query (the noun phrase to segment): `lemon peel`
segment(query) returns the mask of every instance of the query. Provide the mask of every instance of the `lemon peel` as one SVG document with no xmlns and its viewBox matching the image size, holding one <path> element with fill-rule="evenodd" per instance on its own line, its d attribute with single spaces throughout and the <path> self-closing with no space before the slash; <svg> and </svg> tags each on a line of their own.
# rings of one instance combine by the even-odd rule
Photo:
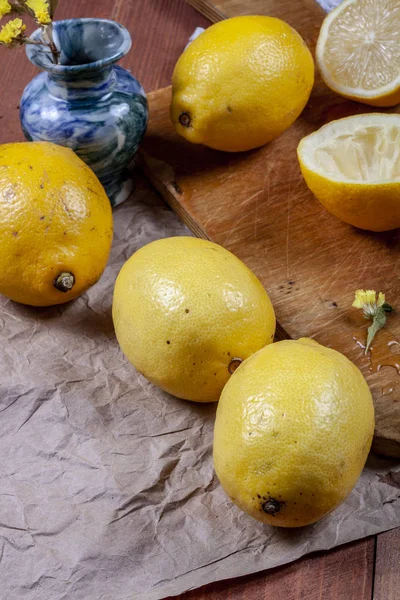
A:
<svg viewBox="0 0 400 600">
<path fill-rule="evenodd" d="M 344 356 L 331 348 L 327 348 L 310 339 L 302 338 L 298 340 L 284 340 L 266 346 L 244 361 L 225 385 L 218 404 L 214 430 L 213 454 L 215 471 L 223 488 L 234 504 L 263 523 L 284 527 L 297 527 L 313 523 L 338 506 L 348 495 L 358 479 L 368 454 L 374 430 L 374 410 L 370 390 L 359 369 Z"/>
<path fill-rule="evenodd" d="M 192 237 L 179 236 L 157 240 L 143 247 L 130 257 L 121 270 L 115 283 L 112 313 L 116 335 L 122 351 L 139 372 L 160 388 L 182 399 L 200 402 L 217 401 L 224 386 L 233 373 L 240 370 L 242 361 L 273 341 L 275 329 L 275 316 L 269 296 L 258 279 L 238 258 L 217 244 Z"/>
<path fill-rule="evenodd" d="M 233 17 L 214 24 L 193 41 L 182 54 L 176 64 L 172 78 L 171 118 L 177 133 L 190 142 L 229 152 L 246 151 L 263 145 L 274 139 L 292 125 L 307 103 L 314 81 L 314 62 L 310 52 L 300 35 L 286 23 L 277 18 L 253 15 Z"/>
<path fill-rule="evenodd" d="M 78 297 L 99 279 L 107 263 L 112 237 L 112 213 L 110 203 L 98 179 L 72 150 L 46 142 L 23 142 L 5 144 L 0 147 L 0 200 L 0 239 L 0 294 L 14 301 L 33 306 L 49 306 L 63 303 Z M 11 189 L 14 202 L 4 202 L 9 196 Z"/>
</svg>

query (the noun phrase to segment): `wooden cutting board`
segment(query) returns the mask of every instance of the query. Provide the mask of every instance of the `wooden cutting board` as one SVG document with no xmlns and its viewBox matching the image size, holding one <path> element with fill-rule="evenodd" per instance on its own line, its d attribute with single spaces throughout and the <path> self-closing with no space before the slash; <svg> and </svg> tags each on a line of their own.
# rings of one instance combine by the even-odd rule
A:
<svg viewBox="0 0 400 600">
<path fill-rule="evenodd" d="M 357 103 L 347 101 L 333 93 L 318 78 L 308 105 L 294 125 L 276 140 L 259 150 L 233 155 L 190 144 L 175 134 L 169 118 L 170 87 L 150 93 L 150 122 L 140 155 L 140 163 L 146 175 L 195 235 L 213 240 L 235 253 L 256 273 L 270 294 L 279 321 L 278 338 L 309 336 L 342 352 L 358 365 L 367 379 L 373 393 L 376 410 L 376 433 L 373 447 L 380 453 L 400 457 L 400 377 L 393 366 L 400 355 L 400 284 L 397 273 L 400 269 L 400 231 L 378 234 L 364 232 L 342 223 L 322 208 L 303 182 L 296 156 L 296 147 L 303 136 L 334 119 L 371 110 Z M 306 0 L 258 0 L 246 2 L 246 12 L 270 14 L 284 18 L 300 31 L 313 51 L 323 15 L 317 4 Z M 399 312 L 388 316 L 388 328 L 378 333 L 372 354 L 366 357 L 354 338 L 361 342 L 365 342 L 367 323 L 351 305 L 356 288 L 367 288 L 385 292 L 388 301 L 398 308 Z M 244 2 L 227 1 L 220 4 L 233 9 Z"/>
<path fill-rule="evenodd" d="M 186 2 L 194 7 L 212 22 L 218 21 L 228 17 L 243 15 L 266 15 L 280 18 L 284 20 L 299 31 L 303 37 L 307 38 L 316 29 L 318 30 L 325 14 L 321 7 L 316 2 L 316 0 L 216 0 L 214 3 L 209 0 L 186 0 Z"/>
</svg>

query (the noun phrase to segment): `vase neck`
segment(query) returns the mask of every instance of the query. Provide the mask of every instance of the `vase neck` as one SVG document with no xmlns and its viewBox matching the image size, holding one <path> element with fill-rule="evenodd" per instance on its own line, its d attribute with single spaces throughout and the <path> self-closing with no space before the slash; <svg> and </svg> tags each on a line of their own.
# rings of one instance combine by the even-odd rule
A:
<svg viewBox="0 0 400 600">
<path fill-rule="evenodd" d="M 109 66 L 105 68 L 93 71 L 88 70 L 74 74 L 70 73 L 60 73 L 48 72 L 47 86 L 51 95 L 57 98 L 70 100 L 86 98 L 101 97 L 110 91 L 115 84 L 116 78 L 113 66 Z"/>
</svg>

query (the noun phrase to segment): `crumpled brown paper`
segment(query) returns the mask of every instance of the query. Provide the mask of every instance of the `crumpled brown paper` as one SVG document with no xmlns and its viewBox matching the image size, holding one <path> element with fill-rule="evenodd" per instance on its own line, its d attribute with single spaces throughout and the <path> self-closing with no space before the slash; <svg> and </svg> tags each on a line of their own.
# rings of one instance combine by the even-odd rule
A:
<svg viewBox="0 0 400 600">
<path fill-rule="evenodd" d="M 170 397 L 139 376 L 120 352 L 113 331 L 111 312 L 113 284 L 122 263 L 139 247 L 158 237 L 187 234 L 187 230 L 139 178 L 134 198 L 115 209 L 115 238 L 110 262 L 101 281 L 79 300 L 60 307 L 40 310 L 22 306 L 1 298 L 0 403 L 0 566 L 0 600 L 157 600 L 219 579 L 242 575 L 289 562 L 308 552 L 328 548 L 400 525 L 400 468 L 396 463 L 373 458 L 352 495 L 341 507 L 318 524 L 299 530 L 280 530 L 262 525 L 238 510 L 224 494 L 214 474 L 212 460 L 212 432 L 216 405 L 195 405 Z"/>
</svg>

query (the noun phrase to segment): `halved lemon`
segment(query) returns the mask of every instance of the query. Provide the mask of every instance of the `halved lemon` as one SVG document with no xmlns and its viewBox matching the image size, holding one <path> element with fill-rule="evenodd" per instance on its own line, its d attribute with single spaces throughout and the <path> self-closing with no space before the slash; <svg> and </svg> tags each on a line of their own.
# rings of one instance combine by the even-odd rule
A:
<svg viewBox="0 0 400 600">
<path fill-rule="evenodd" d="M 363 103 L 379 107 L 392 106 L 400 103 L 400 0 L 345 0 L 326 17 L 320 31 L 316 52 L 317 61 L 322 77 L 327 85 L 337 93 Z"/>
<path fill-rule="evenodd" d="M 331 122 L 301 140 L 297 152 L 302 173 L 309 188 L 327 210 L 340 219 L 358 228 L 374 231 L 385 231 L 400 227 L 400 115 L 373 113 L 353 116 Z"/>
</svg>

